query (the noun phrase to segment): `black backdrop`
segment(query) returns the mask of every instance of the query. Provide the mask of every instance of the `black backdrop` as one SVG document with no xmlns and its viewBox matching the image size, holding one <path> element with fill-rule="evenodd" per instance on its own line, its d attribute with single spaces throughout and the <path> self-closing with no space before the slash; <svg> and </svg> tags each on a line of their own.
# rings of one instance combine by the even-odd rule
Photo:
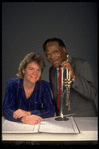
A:
<svg viewBox="0 0 99 149">
<path fill-rule="evenodd" d="M 20 61 L 24 58 L 25 55 L 33 51 L 42 55 L 44 55 L 44 52 L 42 46 L 44 42 L 47 38 L 57 37 L 62 39 L 66 46 L 68 54 L 70 54 L 75 57 L 79 57 L 84 59 L 88 61 L 92 67 L 95 79 L 96 86 L 98 90 L 98 3 L 94 2 L 39 2 L 3 2 L 2 5 L 2 100 L 3 102 L 6 87 L 6 83 L 9 78 L 16 77 L 16 75 Z M 51 65 L 47 61 L 45 57 L 45 62 L 47 66 L 44 71 L 42 75 L 42 79 L 49 81 L 49 76 L 48 72 Z M 98 97 L 96 97 L 95 102 L 97 107 L 97 101 Z"/>
</svg>

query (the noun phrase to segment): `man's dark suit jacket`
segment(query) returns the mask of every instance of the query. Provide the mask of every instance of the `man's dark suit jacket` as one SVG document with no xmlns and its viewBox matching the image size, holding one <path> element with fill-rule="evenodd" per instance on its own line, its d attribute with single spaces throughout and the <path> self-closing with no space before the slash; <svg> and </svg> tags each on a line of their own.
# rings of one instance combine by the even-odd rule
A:
<svg viewBox="0 0 99 149">
<path fill-rule="evenodd" d="M 69 110 L 68 112 L 67 107 L 65 104 L 66 100 L 66 98 L 65 96 L 63 101 L 64 103 L 63 109 L 63 114 L 75 113 L 75 117 L 86 117 L 97 116 L 97 111 L 95 105 L 94 100 L 96 96 L 97 90 L 96 92 L 95 84 L 91 67 L 90 66 L 87 61 L 84 60 L 79 58 L 74 58 L 70 56 L 69 55 L 69 60 L 70 64 L 71 64 L 76 76 L 75 81 L 71 84 L 70 93 L 70 97 L 71 105 L 70 103 L 71 110 Z M 57 78 L 57 69 L 52 66 L 51 65 L 49 72 L 49 77 L 52 89 L 53 97 L 54 104 L 56 108 L 56 115 L 59 115 L 59 110 L 57 108 L 57 95 L 58 91 Z"/>
</svg>

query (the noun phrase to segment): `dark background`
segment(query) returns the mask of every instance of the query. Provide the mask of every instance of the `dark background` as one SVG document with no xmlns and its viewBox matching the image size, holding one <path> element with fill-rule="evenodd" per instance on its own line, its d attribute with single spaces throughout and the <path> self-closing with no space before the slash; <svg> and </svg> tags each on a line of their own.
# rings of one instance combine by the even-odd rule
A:
<svg viewBox="0 0 99 149">
<path fill-rule="evenodd" d="M 27 54 L 33 51 L 42 55 L 43 57 L 44 53 L 42 46 L 44 42 L 47 38 L 57 37 L 63 40 L 66 46 L 68 54 L 73 55 L 71 56 L 82 58 L 88 61 L 92 67 L 95 79 L 96 86 L 98 90 L 98 3 L 96 2 L 40 2 L 3 2 L 2 5 L 2 100 L 3 102 L 6 87 L 6 83 L 9 78 L 16 77 L 16 73 L 18 72 L 18 67 L 20 62 L 24 57 Z M 47 66 L 44 71 L 42 75 L 42 79 L 49 81 L 49 74 L 48 72 L 51 65 L 44 57 Z M 96 97 L 95 102 L 97 107 L 98 96 Z"/>
</svg>

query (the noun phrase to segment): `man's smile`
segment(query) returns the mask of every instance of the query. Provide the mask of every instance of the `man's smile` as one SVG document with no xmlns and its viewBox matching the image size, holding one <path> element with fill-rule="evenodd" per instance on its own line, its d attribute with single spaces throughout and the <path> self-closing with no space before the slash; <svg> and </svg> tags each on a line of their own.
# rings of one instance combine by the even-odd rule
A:
<svg viewBox="0 0 99 149">
<path fill-rule="evenodd" d="M 59 58 L 56 58 L 50 61 L 54 64 L 60 63 L 59 62 Z"/>
</svg>

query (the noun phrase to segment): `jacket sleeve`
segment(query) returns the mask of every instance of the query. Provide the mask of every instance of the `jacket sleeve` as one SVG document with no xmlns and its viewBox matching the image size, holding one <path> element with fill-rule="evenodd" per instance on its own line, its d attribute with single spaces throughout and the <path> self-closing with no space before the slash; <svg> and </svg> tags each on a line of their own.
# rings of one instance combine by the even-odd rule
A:
<svg viewBox="0 0 99 149">
<path fill-rule="evenodd" d="M 3 115 L 6 119 L 17 122 L 21 122 L 21 119 L 17 119 L 17 120 L 13 118 L 13 112 L 17 111 L 16 110 L 15 105 L 16 95 L 16 91 L 12 80 L 10 79 L 9 79 L 6 86 L 6 91 L 4 100 L 3 105 Z"/>
<path fill-rule="evenodd" d="M 41 117 L 45 118 L 49 117 L 53 117 L 55 113 L 55 109 L 52 99 L 51 90 L 49 86 L 47 85 L 44 91 L 42 98 L 43 107 L 41 111 Z"/>
<path fill-rule="evenodd" d="M 44 83 L 42 87 L 41 100 L 41 109 L 40 110 L 36 110 L 30 111 L 32 115 L 33 114 L 43 117 L 41 118 L 44 118 L 53 117 L 55 113 L 55 109 L 52 99 L 51 90 L 49 85 L 51 84 L 47 83 L 44 85 Z"/>
<path fill-rule="evenodd" d="M 76 76 L 75 80 L 72 85 L 72 88 L 78 92 L 78 93 L 84 97 L 89 100 L 93 100 L 96 96 L 97 91 L 95 87 L 95 85 L 92 69 L 90 65 L 89 65 L 87 61 L 84 61 L 84 62 L 81 67 L 80 70 L 79 74 L 76 74 Z"/>
</svg>

